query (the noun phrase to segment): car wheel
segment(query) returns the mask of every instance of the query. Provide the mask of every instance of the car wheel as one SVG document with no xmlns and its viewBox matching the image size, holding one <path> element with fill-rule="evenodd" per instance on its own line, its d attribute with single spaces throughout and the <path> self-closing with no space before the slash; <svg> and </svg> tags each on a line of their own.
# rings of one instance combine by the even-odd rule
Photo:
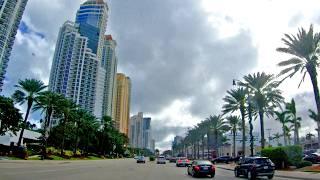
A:
<svg viewBox="0 0 320 180">
<path fill-rule="evenodd" d="M 268 175 L 268 179 L 273 179 L 274 175 L 270 175 L 269 177 Z"/>
<path fill-rule="evenodd" d="M 191 173 L 192 177 L 196 177 L 196 172 L 195 174 L 194 170 L 192 170 L 192 175 Z"/>
<path fill-rule="evenodd" d="M 211 178 L 214 178 L 215 177 L 215 173 L 212 173 L 211 176 Z"/>
<path fill-rule="evenodd" d="M 247 176 L 249 180 L 255 180 L 256 179 L 254 175 L 253 175 L 251 171 L 249 171 Z"/>
<path fill-rule="evenodd" d="M 240 176 L 238 170 L 236 168 L 234 171 L 235 177 L 239 177 Z"/>
</svg>

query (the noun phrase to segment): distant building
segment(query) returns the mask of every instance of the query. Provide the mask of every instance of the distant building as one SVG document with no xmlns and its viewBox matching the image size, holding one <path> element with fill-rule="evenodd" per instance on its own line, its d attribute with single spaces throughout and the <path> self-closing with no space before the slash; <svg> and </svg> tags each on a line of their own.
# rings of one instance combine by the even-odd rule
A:
<svg viewBox="0 0 320 180">
<path fill-rule="evenodd" d="M 28 0 L 0 0 L 0 92 L 2 91 L 3 83 L 4 83 L 5 75 L 12 49 L 18 28 L 24 11 Z"/>
<path fill-rule="evenodd" d="M 131 146 L 135 148 L 143 148 L 151 150 L 151 151 L 154 150 L 154 144 L 152 144 L 154 140 L 152 139 L 151 128 L 151 118 L 149 117 L 143 117 L 143 113 L 141 112 L 138 113 L 138 114 L 131 117 L 130 122 L 130 135 L 129 137 Z"/>
<path fill-rule="evenodd" d="M 151 149 L 150 149 L 154 154 L 155 150 L 155 140 L 153 138 L 151 141 Z"/>
<path fill-rule="evenodd" d="M 150 149 L 151 151 L 151 118 L 149 117 L 145 118 L 143 118 L 143 132 L 142 130 L 143 136 L 143 148 Z"/>
<path fill-rule="evenodd" d="M 173 145 L 177 145 L 181 143 L 182 142 L 184 138 L 181 136 L 176 136 L 175 135 L 174 140 L 172 143 Z"/>
<path fill-rule="evenodd" d="M 117 91 L 115 111 L 115 116 L 114 116 L 116 127 L 121 132 L 127 135 L 128 135 L 130 117 L 130 109 L 131 89 L 131 83 L 130 78 L 121 73 L 117 73 Z"/>
<path fill-rule="evenodd" d="M 138 114 L 131 117 L 130 120 L 130 124 L 129 133 L 130 131 L 129 137 L 131 146 L 135 148 L 142 148 L 143 146 L 143 114 L 144 113 L 140 112 Z"/>
</svg>

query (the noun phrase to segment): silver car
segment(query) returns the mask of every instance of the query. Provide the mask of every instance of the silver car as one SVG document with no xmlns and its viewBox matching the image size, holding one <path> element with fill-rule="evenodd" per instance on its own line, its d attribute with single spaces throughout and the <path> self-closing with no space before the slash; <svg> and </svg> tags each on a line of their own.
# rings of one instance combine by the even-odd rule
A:
<svg viewBox="0 0 320 180">
<path fill-rule="evenodd" d="M 166 158 L 163 156 L 159 156 L 157 159 L 157 164 L 166 164 Z"/>
</svg>

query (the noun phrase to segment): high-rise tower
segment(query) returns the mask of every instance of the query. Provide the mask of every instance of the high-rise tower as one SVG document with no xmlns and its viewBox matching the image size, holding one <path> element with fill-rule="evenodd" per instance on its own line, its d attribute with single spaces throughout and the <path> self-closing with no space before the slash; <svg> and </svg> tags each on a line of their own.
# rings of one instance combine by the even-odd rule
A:
<svg viewBox="0 0 320 180">
<path fill-rule="evenodd" d="M 104 44 L 104 34 L 106 30 L 106 26 L 108 14 L 108 5 L 102 0 L 88 0 L 82 4 L 77 12 L 75 23 L 67 21 L 60 30 L 57 42 L 52 65 L 50 77 L 49 88 L 52 91 L 62 94 L 93 114 L 100 118 L 102 114 L 103 94 L 104 90 L 105 70 L 101 67 L 102 55 Z"/>
<path fill-rule="evenodd" d="M 116 101 L 115 116 L 115 120 L 116 126 L 119 130 L 119 131 L 128 135 L 130 112 L 130 108 L 131 88 L 131 82 L 130 78 L 125 75 L 121 73 L 117 73 L 117 94 Z"/>
<path fill-rule="evenodd" d="M 2 90 L 2 88 L 5 75 L 8 64 L 9 59 L 14 42 L 17 31 L 24 11 L 26 5 L 28 0 L 0 0 L 0 93 Z"/>
</svg>

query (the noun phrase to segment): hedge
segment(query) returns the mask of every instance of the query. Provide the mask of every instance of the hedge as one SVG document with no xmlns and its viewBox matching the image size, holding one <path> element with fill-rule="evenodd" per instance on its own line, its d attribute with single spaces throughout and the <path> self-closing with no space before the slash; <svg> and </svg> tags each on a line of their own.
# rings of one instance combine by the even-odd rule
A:
<svg viewBox="0 0 320 180">
<path fill-rule="evenodd" d="M 291 165 L 296 166 L 300 166 L 302 161 L 302 148 L 299 146 L 286 146 L 284 147 L 272 147 L 264 149 L 261 151 L 261 155 L 269 158 L 274 162 L 277 169 L 285 168 Z"/>
</svg>

